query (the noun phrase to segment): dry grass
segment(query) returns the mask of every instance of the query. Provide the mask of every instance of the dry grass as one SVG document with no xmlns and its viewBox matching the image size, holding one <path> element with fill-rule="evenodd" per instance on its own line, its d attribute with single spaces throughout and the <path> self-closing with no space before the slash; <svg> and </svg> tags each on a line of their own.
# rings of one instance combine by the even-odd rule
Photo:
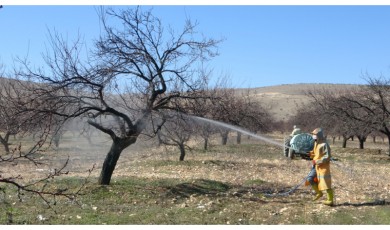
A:
<svg viewBox="0 0 390 230">
<path fill-rule="evenodd" d="M 27 181 L 44 174 L 46 170 L 62 162 L 70 155 L 69 175 L 67 179 L 54 182 L 71 186 L 87 175 L 86 171 L 96 163 L 97 167 L 85 191 L 85 195 L 78 198 L 81 206 L 60 200 L 54 208 L 56 212 L 47 209 L 37 198 L 28 197 L 20 203 L 8 188 L 5 197 L 0 196 L 0 220 L 4 225 L 7 221 L 7 215 L 11 213 L 15 223 L 40 224 L 201 224 L 388 224 L 390 184 L 386 179 L 388 174 L 389 157 L 378 150 L 387 148 L 387 143 L 369 143 L 370 150 L 359 150 L 353 148 L 341 149 L 338 142 L 332 145 L 333 155 L 337 160 L 332 166 L 333 186 L 335 190 L 336 205 L 330 208 L 318 202 L 311 202 L 312 195 L 309 187 L 301 186 L 293 193 L 287 196 L 278 196 L 301 182 L 311 168 L 307 161 L 299 159 L 289 160 L 283 157 L 281 148 L 253 140 L 244 139 L 242 146 L 230 143 L 226 146 L 219 146 L 216 141 L 210 150 L 206 151 L 197 148 L 188 153 L 184 162 L 178 162 L 178 150 L 146 146 L 140 142 L 126 150 L 122 155 L 114 174 L 112 184 L 107 187 L 101 187 L 95 184 L 104 155 L 108 148 L 106 145 L 89 147 L 79 139 L 67 138 L 58 151 L 49 152 L 41 156 L 50 164 L 45 167 L 36 168 L 23 164 L 1 169 L 4 171 L 22 174 Z M 48 217 L 45 221 L 36 219 L 39 214 Z M 350 142 L 350 146 L 357 144 Z"/>
</svg>

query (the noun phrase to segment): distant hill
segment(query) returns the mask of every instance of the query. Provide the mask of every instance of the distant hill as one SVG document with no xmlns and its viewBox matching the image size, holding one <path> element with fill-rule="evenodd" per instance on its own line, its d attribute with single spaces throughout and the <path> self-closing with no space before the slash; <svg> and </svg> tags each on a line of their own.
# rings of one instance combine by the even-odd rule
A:
<svg viewBox="0 0 390 230">
<path fill-rule="evenodd" d="M 288 120 L 289 117 L 296 114 L 298 110 L 308 104 L 311 100 L 304 94 L 309 90 L 323 89 L 324 88 L 337 91 L 342 90 L 349 89 L 359 86 L 352 84 L 317 84 L 319 83 L 308 84 L 288 84 L 255 88 L 252 88 L 248 91 L 250 92 L 250 96 L 257 100 L 261 101 L 265 108 L 269 110 L 273 117 L 277 120 Z M 240 93 L 249 89 L 237 89 L 236 93 Z"/>
<path fill-rule="evenodd" d="M 276 120 L 281 121 L 286 121 L 291 116 L 296 114 L 298 110 L 308 104 L 311 100 L 304 94 L 309 90 L 322 89 L 324 88 L 337 91 L 340 90 L 350 89 L 359 85 L 351 84 L 321 84 L 317 83 L 309 84 L 287 84 L 272 86 L 253 88 L 249 89 L 249 95 L 255 99 L 261 102 L 266 109 L 268 109 L 271 114 Z M 13 80 L 5 78 L 0 77 L 0 85 L 7 84 Z M 235 90 L 236 94 L 239 95 L 242 93 L 247 91 L 248 89 L 240 88 Z"/>
</svg>

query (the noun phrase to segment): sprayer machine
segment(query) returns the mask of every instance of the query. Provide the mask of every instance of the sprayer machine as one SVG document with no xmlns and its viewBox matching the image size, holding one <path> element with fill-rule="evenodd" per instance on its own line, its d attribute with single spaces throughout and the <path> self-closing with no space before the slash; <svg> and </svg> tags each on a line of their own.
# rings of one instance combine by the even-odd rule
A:
<svg viewBox="0 0 390 230">
<path fill-rule="evenodd" d="M 307 153 L 313 150 L 315 141 L 311 135 L 307 133 L 301 133 L 293 136 L 288 136 L 290 137 L 285 138 L 284 143 L 285 143 L 284 152 L 283 152 L 285 156 L 291 158 L 292 160 L 295 156 L 299 156 L 304 159 L 309 158 L 308 154 Z"/>
</svg>

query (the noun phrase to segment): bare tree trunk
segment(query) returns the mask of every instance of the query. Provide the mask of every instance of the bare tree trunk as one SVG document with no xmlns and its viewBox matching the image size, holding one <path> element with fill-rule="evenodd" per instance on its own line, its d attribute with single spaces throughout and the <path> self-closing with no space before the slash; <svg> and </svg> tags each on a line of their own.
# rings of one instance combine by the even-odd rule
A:
<svg viewBox="0 0 390 230">
<path fill-rule="evenodd" d="M 207 150 L 208 148 L 208 139 L 206 136 L 204 139 L 204 150 Z"/>
<path fill-rule="evenodd" d="M 228 136 L 229 131 L 225 131 L 221 134 L 222 138 L 222 145 L 226 145 L 227 144 Z"/>
<path fill-rule="evenodd" d="M 242 134 L 239 132 L 237 132 L 237 144 L 241 144 L 241 138 Z"/>
<path fill-rule="evenodd" d="M 387 135 L 388 139 L 388 156 L 390 156 L 390 134 Z"/>
<path fill-rule="evenodd" d="M 5 153 L 8 154 L 10 153 L 9 144 L 8 139 L 9 141 L 9 133 L 6 133 L 4 137 L 4 138 L 0 136 L 0 141 L 3 145 L 5 150 Z"/>
<path fill-rule="evenodd" d="M 364 141 L 360 140 L 359 141 L 359 147 L 360 149 L 364 149 Z"/>
<path fill-rule="evenodd" d="M 158 146 L 161 146 L 163 143 L 161 135 L 161 133 L 159 130 L 157 133 Z"/>
<path fill-rule="evenodd" d="M 358 136 L 359 144 L 359 149 L 364 149 L 364 146 L 365 138 L 359 138 Z"/>
<path fill-rule="evenodd" d="M 9 144 L 8 142 L 4 142 L 2 141 L 3 146 L 4 144 L 5 153 L 8 154 L 10 153 Z"/>
<path fill-rule="evenodd" d="M 132 144 L 136 141 L 137 137 L 132 137 L 130 138 L 126 138 L 122 139 L 120 138 L 116 138 L 113 142 L 111 147 L 104 161 L 101 172 L 98 182 L 101 185 L 109 185 L 114 170 L 116 166 L 118 160 L 123 150 Z"/>
<path fill-rule="evenodd" d="M 347 142 L 348 138 L 344 137 L 343 136 L 342 147 L 342 148 L 346 148 L 347 144 Z"/>
<path fill-rule="evenodd" d="M 179 161 L 184 161 L 185 156 L 186 152 L 185 154 L 185 148 L 184 144 L 179 144 L 180 152 L 180 156 Z"/>
</svg>

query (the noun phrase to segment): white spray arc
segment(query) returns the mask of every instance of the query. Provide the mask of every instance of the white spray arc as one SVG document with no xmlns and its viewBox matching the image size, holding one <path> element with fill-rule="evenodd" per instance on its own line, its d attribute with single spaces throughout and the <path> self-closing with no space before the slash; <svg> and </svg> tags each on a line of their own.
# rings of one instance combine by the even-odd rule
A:
<svg viewBox="0 0 390 230">
<path fill-rule="evenodd" d="M 285 146 L 284 144 L 277 142 L 274 140 L 258 135 L 241 128 L 228 124 L 222 122 L 209 119 L 201 117 L 195 116 L 190 116 L 191 118 L 205 122 L 206 122 L 220 126 L 230 129 L 238 131 L 245 134 L 264 141 L 275 145 L 284 148 L 293 148 L 290 146 Z M 331 160 L 331 161 L 341 168 L 344 172 L 344 169 L 345 167 L 336 162 L 332 157 Z M 352 175 L 352 171 L 345 171 L 347 172 Z"/>
<path fill-rule="evenodd" d="M 194 116 L 190 116 L 194 119 L 206 122 L 220 126 L 230 129 L 235 130 L 242 133 L 253 137 L 257 139 L 262 140 L 269 143 L 279 146 L 283 148 L 286 147 L 284 144 L 280 143 L 268 138 L 258 135 L 241 128 L 228 124 L 222 122 L 209 119 L 201 117 Z"/>
</svg>

